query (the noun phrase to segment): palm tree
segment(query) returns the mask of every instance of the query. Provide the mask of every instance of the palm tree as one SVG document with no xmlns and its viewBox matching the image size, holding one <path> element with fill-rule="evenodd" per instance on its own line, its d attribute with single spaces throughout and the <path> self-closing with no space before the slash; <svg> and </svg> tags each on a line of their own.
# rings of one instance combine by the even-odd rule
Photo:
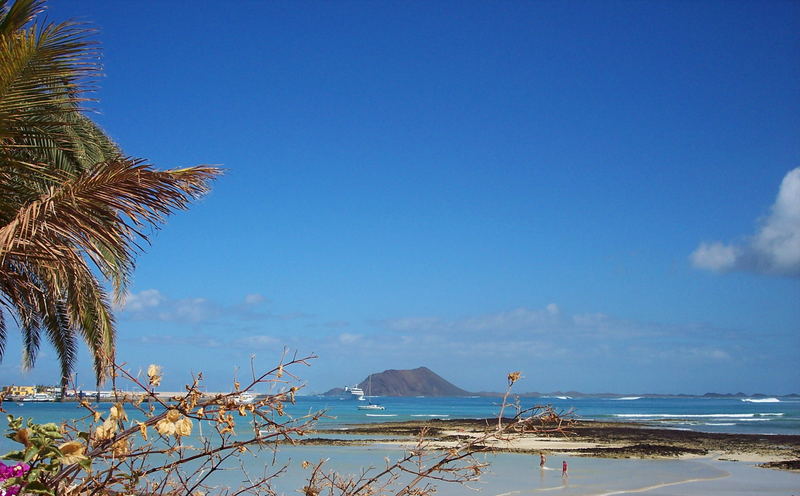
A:
<svg viewBox="0 0 800 496">
<path fill-rule="evenodd" d="M 6 313 L 16 321 L 23 334 L 23 367 L 33 367 L 43 334 L 54 346 L 60 363 L 62 388 L 66 383 L 76 363 L 78 340 L 83 339 L 92 353 L 98 382 L 108 376 L 109 364 L 114 360 L 115 328 L 106 284 L 116 301 L 123 299 L 136 254 L 147 241 L 144 229 L 158 227 L 171 212 L 187 208 L 189 202 L 207 192 L 210 181 L 221 171 L 205 166 L 159 171 L 143 161 L 123 156 L 116 144 L 82 112 L 93 78 L 97 76 L 97 47 L 89 38 L 93 31 L 88 26 L 70 21 L 58 24 L 35 22 L 44 7 L 44 0 L 19 0 L 9 6 L 7 0 L 0 0 L 0 360 L 5 350 L 7 324 Z"/>
</svg>

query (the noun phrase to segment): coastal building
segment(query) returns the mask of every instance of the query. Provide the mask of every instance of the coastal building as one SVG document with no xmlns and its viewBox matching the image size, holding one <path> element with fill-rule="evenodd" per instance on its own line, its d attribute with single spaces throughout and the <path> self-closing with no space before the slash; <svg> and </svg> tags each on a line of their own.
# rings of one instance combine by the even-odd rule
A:
<svg viewBox="0 0 800 496">
<path fill-rule="evenodd" d="M 3 391 L 7 397 L 19 397 L 30 396 L 34 395 L 37 391 L 37 386 L 15 386 L 4 386 Z"/>
</svg>

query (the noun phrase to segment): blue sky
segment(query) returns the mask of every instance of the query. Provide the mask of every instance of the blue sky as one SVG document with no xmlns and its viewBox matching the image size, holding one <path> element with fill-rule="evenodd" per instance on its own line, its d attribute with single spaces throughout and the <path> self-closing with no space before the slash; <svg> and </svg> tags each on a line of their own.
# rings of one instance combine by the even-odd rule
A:
<svg viewBox="0 0 800 496">
<path fill-rule="evenodd" d="M 134 371 L 154 362 L 165 366 L 167 388 L 180 386 L 192 371 L 204 370 L 210 389 L 227 389 L 236 368 L 248 371 L 251 354 L 259 367 L 273 364 L 284 348 L 321 355 L 310 368 L 298 370 L 313 393 L 360 381 L 370 372 L 426 366 L 467 390 L 501 390 L 508 370 L 523 371 L 522 391 L 580 390 L 590 392 L 800 392 L 800 111 L 800 4 L 793 2 L 242 2 L 114 2 L 50 0 L 50 19 L 77 17 L 94 23 L 104 52 L 96 119 L 129 153 L 165 168 L 205 163 L 223 165 L 227 172 L 208 197 L 169 221 L 139 260 L 127 306 L 119 311 L 119 355 Z M 4 382 L 56 382 L 52 351 L 45 349 L 35 370 L 20 375 L 13 335 L 1 369 Z M 78 382 L 90 382 L 90 361 L 83 357 Z"/>
</svg>

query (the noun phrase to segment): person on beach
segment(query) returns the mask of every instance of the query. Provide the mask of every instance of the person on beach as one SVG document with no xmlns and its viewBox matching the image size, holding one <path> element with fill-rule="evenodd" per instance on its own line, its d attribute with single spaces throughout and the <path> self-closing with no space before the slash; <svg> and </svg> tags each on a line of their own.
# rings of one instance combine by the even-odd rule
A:
<svg viewBox="0 0 800 496">
<path fill-rule="evenodd" d="M 540 464 L 539 462 L 540 468 L 544 468 L 546 462 L 546 458 L 544 454 L 542 453 L 540 453 Z"/>
<path fill-rule="evenodd" d="M 568 470 L 568 466 L 566 461 L 563 461 L 562 464 L 562 477 L 566 477 L 567 475 Z"/>
</svg>

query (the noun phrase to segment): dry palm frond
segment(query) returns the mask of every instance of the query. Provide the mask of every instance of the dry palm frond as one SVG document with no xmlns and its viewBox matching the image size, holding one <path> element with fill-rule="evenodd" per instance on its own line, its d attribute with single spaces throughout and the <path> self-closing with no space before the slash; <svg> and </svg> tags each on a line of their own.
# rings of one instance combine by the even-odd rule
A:
<svg viewBox="0 0 800 496">
<path fill-rule="evenodd" d="M 27 291 L 20 291 L 12 303 L 27 330 L 25 365 L 32 365 L 38 345 L 38 328 L 46 328 L 51 338 L 61 336 L 69 329 L 78 329 L 91 348 L 112 358 L 114 337 L 113 322 L 107 299 L 85 260 L 90 260 L 114 283 L 116 295 L 121 296 L 134 263 L 134 253 L 140 240 L 147 240 L 141 229 L 145 224 L 155 227 L 174 210 L 186 208 L 189 201 L 207 191 L 208 181 L 218 173 L 218 168 L 198 167 L 168 171 L 157 171 L 142 162 L 121 159 L 113 162 L 98 164 L 94 170 L 69 179 L 19 210 L 11 222 L 0 228 L 0 280 L 13 275 L 13 279 L 0 286 L 9 286 L 27 274 L 17 268 L 24 267 L 28 272 Z M 60 310 L 47 303 L 47 298 L 56 297 L 61 306 Z M 74 356 L 66 343 L 61 357 Z M 105 360 L 98 360 L 95 368 L 103 370 Z"/>
</svg>

